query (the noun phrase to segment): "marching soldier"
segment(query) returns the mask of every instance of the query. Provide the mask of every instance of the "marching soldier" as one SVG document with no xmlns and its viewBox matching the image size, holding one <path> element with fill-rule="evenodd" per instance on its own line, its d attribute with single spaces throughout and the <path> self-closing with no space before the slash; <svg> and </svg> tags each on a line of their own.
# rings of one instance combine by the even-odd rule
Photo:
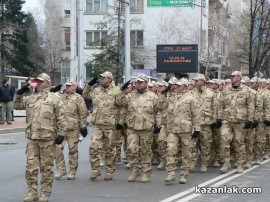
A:
<svg viewBox="0 0 270 202">
<path fill-rule="evenodd" d="M 28 196 L 23 200 L 26 202 L 40 200 L 38 201 L 47 202 L 50 195 L 51 195 L 54 176 L 53 170 L 55 153 L 55 144 L 61 144 L 64 139 L 67 121 L 62 102 L 54 93 L 49 92 L 50 83 L 51 83 L 50 77 L 47 74 L 43 73 L 36 78 L 37 82 L 37 87 L 38 93 L 25 97 L 22 96 L 27 90 L 27 85 L 18 90 L 14 98 L 14 109 L 26 109 L 28 113 L 28 121 L 26 129 L 26 137 L 28 138 L 26 151 L 27 159 L 25 177 L 28 187 Z M 39 169 L 41 174 L 41 193 L 39 198 L 38 196 L 38 177 Z"/>
<path fill-rule="evenodd" d="M 76 82 L 73 80 L 71 80 L 65 84 L 66 87 L 64 92 L 60 94 L 60 99 L 62 100 L 65 111 L 67 118 L 68 123 L 66 129 L 67 129 L 66 133 L 65 138 L 62 144 L 56 147 L 56 164 L 58 172 L 54 179 L 59 179 L 67 174 L 66 170 L 64 157 L 63 150 L 66 142 L 68 143 L 69 153 L 69 173 L 67 177 L 68 180 L 74 180 L 77 172 L 78 164 L 78 150 L 79 134 L 81 133 L 84 138 L 87 134 L 87 110 L 85 102 L 83 98 L 79 94 L 75 93 L 77 86 Z"/>
<path fill-rule="evenodd" d="M 200 125 L 198 119 L 199 113 L 199 109 L 195 99 L 187 90 L 187 80 L 182 80 L 177 82 L 179 86 L 177 99 L 173 102 L 169 102 L 167 113 L 167 129 L 168 133 L 167 142 L 166 168 L 167 172 L 167 177 L 165 178 L 165 182 L 173 182 L 175 179 L 175 163 L 176 157 L 178 152 L 179 142 L 181 142 L 182 154 L 182 162 L 180 174 L 180 178 L 179 183 L 184 184 L 187 182 L 187 177 L 189 173 L 191 153 L 190 149 L 191 143 L 191 138 L 197 138 L 200 134 Z M 193 129 L 194 129 L 194 133 L 192 134 Z"/>
<path fill-rule="evenodd" d="M 131 166 L 132 170 L 132 174 L 128 178 L 128 182 L 133 182 L 141 175 L 141 171 L 143 172 L 141 180 L 142 184 L 148 182 L 150 177 L 151 172 L 151 168 L 152 152 L 151 147 L 153 140 L 154 131 L 155 135 L 159 133 L 161 128 L 161 118 L 159 113 L 160 109 L 159 105 L 158 98 L 154 93 L 147 90 L 148 77 L 144 74 L 139 74 L 136 80 L 136 89 L 134 92 L 127 94 L 127 109 L 126 107 L 127 112 L 126 116 L 128 144 L 127 153 L 128 160 Z M 140 172 L 139 165 L 139 160 L 141 160 L 141 170 Z"/>
<path fill-rule="evenodd" d="M 242 173 L 245 160 L 245 154 L 244 133 L 244 129 L 251 128 L 252 126 L 254 115 L 254 103 L 247 88 L 241 84 L 241 80 L 242 74 L 238 71 L 234 71 L 231 75 L 231 86 L 228 86 L 227 89 L 222 91 L 222 112 L 218 114 L 221 120 L 222 118 L 221 137 L 221 155 L 223 162 L 223 166 L 220 170 L 221 173 L 226 173 L 230 167 L 230 146 L 231 140 L 235 142 L 236 155 L 237 165 L 237 173 Z"/>
<path fill-rule="evenodd" d="M 109 181 L 113 179 L 113 173 L 115 170 L 116 146 L 116 132 L 115 134 L 116 126 L 120 128 L 123 124 L 123 120 L 119 119 L 119 121 L 117 124 L 116 118 L 119 107 L 125 103 L 124 94 L 120 90 L 120 89 L 112 85 L 113 76 L 111 72 L 106 71 L 100 75 L 100 86 L 93 89 L 93 86 L 97 83 L 98 78 L 93 79 L 84 87 L 83 94 L 84 99 L 88 100 L 92 100 L 93 104 L 93 111 L 91 120 L 93 124 L 93 131 L 91 139 L 91 143 L 89 151 L 92 173 L 89 180 L 95 180 L 101 175 L 100 170 L 100 162 L 99 155 L 101 152 L 103 145 L 105 150 L 106 174 L 104 178 L 105 181 Z"/>
</svg>

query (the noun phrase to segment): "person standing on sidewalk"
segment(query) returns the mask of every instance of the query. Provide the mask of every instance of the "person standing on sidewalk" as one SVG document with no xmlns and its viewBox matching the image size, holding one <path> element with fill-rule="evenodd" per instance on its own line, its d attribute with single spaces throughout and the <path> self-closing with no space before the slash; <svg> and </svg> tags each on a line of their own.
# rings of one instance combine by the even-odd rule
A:
<svg viewBox="0 0 270 202">
<path fill-rule="evenodd" d="M 64 93 L 60 93 L 60 99 L 62 100 L 67 118 L 67 128 L 65 139 L 62 144 L 56 147 L 56 162 L 58 173 L 55 177 L 55 179 L 59 179 L 67 174 L 66 170 L 64 157 L 63 150 L 66 143 L 68 143 L 69 153 L 69 174 L 67 177 L 68 180 L 74 180 L 77 172 L 78 164 L 78 150 L 79 134 L 81 133 L 83 137 L 87 137 L 87 114 L 88 112 L 83 98 L 79 94 L 75 93 L 77 85 L 74 80 L 71 80 L 65 84 L 66 86 Z"/>
<path fill-rule="evenodd" d="M 26 150 L 27 159 L 26 166 L 25 177 L 28 187 L 28 196 L 23 200 L 26 202 L 39 200 L 41 202 L 47 202 L 52 192 L 52 185 L 54 177 L 53 167 L 54 167 L 55 148 L 55 144 L 60 144 L 63 142 L 66 131 L 67 119 L 64 110 L 63 104 L 59 97 L 49 91 L 51 81 L 49 76 L 43 72 L 36 78 L 37 82 L 37 93 L 26 97 L 22 96 L 27 90 L 29 83 L 18 90 L 14 98 L 14 109 L 22 110 L 26 109 L 28 120 L 25 133 L 28 140 Z M 38 179 L 39 169 L 41 174 L 41 193 L 39 198 L 38 196 Z"/>
<path fill-rule="evenodd" d="M 7 124 L 13 124 L 11 123 L 12 119 L 12 102 L 14 95 L 14 90 L 10 84 L 10 80 L 6 78 L 4 80 L 3 78 L 2 86 L 0 86 L 0 103 L 2 107 L 2 109 L 0 115 L 0 124 L 5 124 L 3 123 L 7 122 Z"/>
</svg>

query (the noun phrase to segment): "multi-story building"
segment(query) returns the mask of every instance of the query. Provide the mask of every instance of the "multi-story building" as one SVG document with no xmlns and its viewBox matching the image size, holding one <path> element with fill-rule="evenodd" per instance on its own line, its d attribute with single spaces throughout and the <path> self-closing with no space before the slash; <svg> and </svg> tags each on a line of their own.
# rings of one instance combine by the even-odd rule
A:
<svg viewBox="0 0 270 202">
<path fill-rule="evenodd" d="M 166 5 L 162 5 L 163 0 L 130 0 L 130 11 L 131 47 L 132 53 L 136 55 L 136 60 L 132 60 L 132 69 L 156 69 L 156 44 L 198 44 L 199 48 L 199 66 L 202 71 L 208 73 L 218 72 L 218 70 L 222 70 L 223 72 L 230 71 L 229 49 L 230 33 L 228 29 L 228 21 L 232 19 L 236 9 L 240 6 L 243 10 L 245 6 L 245 0 L 242 0 L 240 5 L 234 1 L 222 0 L 197 0 L 188 5 L 191 1 L 171 1 Z M 102 40 L 115 35 L 119 26 L 122 31 L 124 28 L 124 5 L 125 1 L 105 0 L 62 0 L 62 13 L 61 24 L 62 24 L 64 48 L 62 52 L 62 60 L 61 64 L 62 82 L 70 76 L 76 80 L 78 73 L 78 45 L 77 40 L 80 32 L 83 39 L 83 59 L 85 79 L 89 80 L 92 74 L 92 68 L 89 62 L 94 59 L 94 54 L 101 52 Z M 83 15 L 82 20 L 83 22 L 81 30 L 77 30 L 77 14 L 81 8 Z M 123 63 L 124 57 L 123 44 L 120 47 L 121 58 Z M 217 74 L 210 75 L 217 77 Z"/>
</svg>

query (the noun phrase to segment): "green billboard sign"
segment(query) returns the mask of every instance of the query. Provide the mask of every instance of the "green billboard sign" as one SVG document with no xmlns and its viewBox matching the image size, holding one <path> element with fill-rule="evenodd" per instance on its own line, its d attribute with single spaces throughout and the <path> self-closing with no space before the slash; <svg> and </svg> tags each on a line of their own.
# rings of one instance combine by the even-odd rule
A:
<svg viewBox="0 0 270 202">
<path fill-rule="evenodd" d="M 194 5 L 194 0 L 147 0 L 147 6 L 150 7 L 193 7 Z"/>
</svg>

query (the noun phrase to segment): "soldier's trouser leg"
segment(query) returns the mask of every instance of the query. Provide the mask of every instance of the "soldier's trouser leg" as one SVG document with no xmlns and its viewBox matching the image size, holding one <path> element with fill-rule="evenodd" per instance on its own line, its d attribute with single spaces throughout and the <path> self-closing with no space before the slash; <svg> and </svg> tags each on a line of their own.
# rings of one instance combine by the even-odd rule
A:
<svg viewBox="0 0 270 202">
<path fill-rule="evenodd" d="M 159 157 L 158 142 L 158 134 L 153 134 L 153 142 L 151 147 L 153 154 L 153 161 L 155 161 L 159 162 L 160 156 Z"/>
<path fill-rule="evenodd" d="M 160 160 L 161 162 L 165 162 L 166 160 L 166 155 L 167 143 L 167 139 L 166 126 L 163 126 L 161 129 L 161 130 L 158 136 L 158 144 L 159 150 Z"/>
<path fill-rule="evenodd" d="M 50 196 L 52 191 L 52 185 L 54 178 L 54 171 L 53 173 L 54 162 L 55 146 L 54 141 L 46 141 L 40 140 L 40 162 L 41 182 L 41 194 L 46 196 Z"/>
<path fill-rule="evenodd" d="M 69 170 L 70 174 L 75 175 L 76 175 L 78 166 L 78 139 L 79 135 L 78 131 L 66 131 L 68 132 L 68 136 L 67 141 L 69 149 Z"/>
<path fill-rule="evenodd" d="M 246 155 L 245 151 L 244 134 L 244 123 L 240 124 L 233 124 L 233 139 L 235 143 L 236 159 L 237 163 L 237 167 L 243 167 L 244 163 L 245 163 Z"/>
<path fill-rule="evenodd" d="M 266 128 L 266 141 L 265 150 L 265 154 L 270 155 L 270 128 L 268 125 Z"/>
<path fill-rule="evenodd" d="M 180 175 L 181 176 L 187 177 L 189 173 L 190 164 L 191 156 L 190 148 L 191 136 L 193 134 L 189 133 L 181 133 L 180 136 L 182 152 L 182 161 Z"/>
<path fill-rule="evenodd" d="M 255 131 L 252 127 L 252 129 L 246 129 L 244 130 L 245 142 L 246 159 L 246 163 L 249 164 L 251 164 L 254 156 L 253 149 L 254 139 L 255 135 Z"/>
<path fill-rule="evenodd" d="M 139 160 L 139 153 L 141 158 L 140 157 L 142 167 L 142 171 L 150 176 L 151 171 L 151 167 L 152 153 L 151 147 L 153 140 L 153 132 L 151 131 L 144 131 L 146 130 L 138 131 L 137 131 L 129 129 L 127 130 L 128 138 L 128 149 L 127 149 L 129 164 L 130 162 L 133 171 L 139 169 L 139 164 L 138 166 Z"/>
<path fill-rule="evenodd" d="M 37 195 L 38 193 L 38 180 L 39 164 L 40 148 L 38 142 L 39 141 L 28 139 L 26 150 L 27 160 L 26 164 L 25 177 L 26 182 L 28 186 L 28 193 L 33 195 Z"/>
<path fill-rule="evenodd" d="M 100 163 L 99 154 L 100 154 L 103 147 L 103 142 L 105 145 L 104 144 L 105 153 L 106 157 L 105 157 L 107 169 L 107 172 L 111 172 L 112 174 L 115 169 L 115 161 L 116 153 L 115 140 L 115 136 L 114 129 L 102 127 L 102 128 L 98 126 L 94 125 L 91 140 L 91 144 L 89 149 L 89 153 L 91 166 L 92 171 L 99 171 L 100 169 Z"/>
<path fill-rule="evenodd" d="M 220 128 L 217 128 L 212 130 L 213 134 L 212 152 L 211 152 L 212 157 L 212 161 L 215 162 L 221 162 L 220 155 L 220 149 L 221 137 Z"/>
<path fill-rule="evenodd" d="M 66 171 L 64 156 L 63 152 L 64 148 L 65 145 L 67 141 L 67 137 L 65 137 L 64 142 L 63 140 L 62 144 L 58 145 L 56 145 L 56 156 L 55 156 L 57 171 L 60 173 L 62 173 Z"/>
<path fill-rule="evenodd" d="M 113 174 L 115 170 L 116 152 L 116 138 L 114 130 L 117 130 L 115 129 L 105 129 L 104 131 L 105 137 L 104 142 L 105 154 L 106 172 L 107 173 Z"/>
<path fill-rule="evenodd" d="M 233 129 L 232 124 L 230 124 L 226 122 L 224 122 L 221 128 L 221 145 L 220 149 L 221 155 L 220 155 L 223 162 L 225 164 L 229 165 L 230 163 L 230 144 L 232 140 L 233 134 Z"/>
<path fill-rule="evenodd" d="M 262 160 L 264 153 L 263 145 L 264 145 L 266 140 L 265 133 L 265 124 L 263 123 L 258 123 L 260 124 L 256 127 L 255 131 L 255 135 L 254 150 L 254 159 L 255 161 L 259 161 Z"/>
<path fill-rule="evenodd" d="M 210 154 L 212 142 L 212 128 L 211 130 L 210 125 L 202 125 L 201 128 L 201 133 L 199 137 L 200 138 L 199 142 L 200 140 L 201 157 L 201 164 L 207 166 L 208 166 L 210 159 Z"/>
<path fill-rule="evenodd" d="M 190 142 L 191 154 L 191 160 L 190 164 L 195 166 L 197 162 L 198 148 L 198 138 L 194 139 L 193 138 Z"/>
<path fill-rule="evenodd" d="M 121 130 L 115 130 L 116 136 L 115 134 L 116 138 L 116 161 L 122 160 L 121 159 L 121 153 L 122 141 L 122 137 Z"/>
<path fill-rule="evenodd" d="M 169 133 L 167 139 L 167 145 L 166 162 L 166 167 L 167 175 L 173 176 L 174 178 L 175 174 L 175 161 L 177 156 L 179 143 L 180 139 L 181 138 L 177 135 L 179 134 Z"/>
</svg>

